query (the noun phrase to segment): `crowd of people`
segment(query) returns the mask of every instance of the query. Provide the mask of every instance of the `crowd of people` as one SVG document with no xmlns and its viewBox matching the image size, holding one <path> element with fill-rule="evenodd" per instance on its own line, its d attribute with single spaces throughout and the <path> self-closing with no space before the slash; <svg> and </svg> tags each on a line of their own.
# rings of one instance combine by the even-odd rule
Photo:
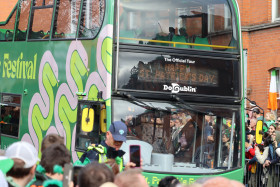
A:
<svg viewBox="0 0 280 187">
<path fill-rule="evenodd" d="M 122 157 L 125 153 L 120 148 L 123 142 L 126 141 L 127 127 L 123 122 L 118 121 L 112 123 L 109 129 L 106 133 L 106 139 L 97 145 L 92 144 L 87 151 L 82 155 L 81 159 L 77 161 L 72 165 L 71 162 L 71 156 L 69 151 L 64 144 L 64 138 L 55 134 L 50 134 L 44 137 L 41 148 L 42 156 L 39 160 L 38 152 L 34 146 L 27 142 L 21 141 L 11 144 L 0 158 L 0 187 L 60 187 L 64 186 L 71 187 L 128 187 L 132 186 L 137 187 L 148 187 L 149 185 L 142 173 L 141 168 L 135 168 L 135 163 L 129 162 L 124 166 Z M 226 186 L 230 187 L 237 186 L 244 186 L 241 183 L 220 177 L 216 177 L 212 178 L 208 177 L 200 180 L 189 186 Z M 159 181 L 158 187 L 179 187 L 184 186 L 178 179 L 172 176 L 167 176 Z M 80 169 L 76 173 L 75 167 Z"/>
<path fill-rule="evenodd" d="M 248 186 L 279 186 L 279 169 L 277 164 L 280 158 L 280 126 L 279 124 L 280 120 L 279 116 L 276 120 L 276 116 L 271 112 L 266 113 L 263 120 L 263 115 L 258 107 L 252 107 L 247 115 L 246 134 L 245 150 L 246 164 L 246 171 L 245 184 Z M 257 145 L 256 138 L 256 126 L 258 121 L 264 121 L 261 134 L 262 136 L 262 142 Z"/>
</svg>

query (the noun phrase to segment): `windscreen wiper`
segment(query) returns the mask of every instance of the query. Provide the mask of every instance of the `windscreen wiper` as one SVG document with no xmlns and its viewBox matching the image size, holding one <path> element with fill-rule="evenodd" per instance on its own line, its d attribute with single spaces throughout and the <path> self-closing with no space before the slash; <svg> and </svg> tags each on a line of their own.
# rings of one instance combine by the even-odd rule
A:
<svg viewBox="0 0 280 187">
<path fill-rule="evenodd" d="M 163 112 L 168 113 L 173 113 L 170 110 L 157 107 L 152 106 L 147 104 L 148 103 L 145 103 L 137 98 L 126 92 L 116 92 L 117 95 L 128 98 L 130 102 L 139 106 L 148 110 L 155 111 Z"/>
<path fill-rule="evenodd" d="M 212 116 L 215 115 L 211 112 L 207 112 L 199 110 L 194 108 L 189 104 L 179 97 L 175 95 L 171 95 L 171 98 L 181 103 L 185 109 L 193 111 L 199 113 L 206 115 Z"/>
</svg>

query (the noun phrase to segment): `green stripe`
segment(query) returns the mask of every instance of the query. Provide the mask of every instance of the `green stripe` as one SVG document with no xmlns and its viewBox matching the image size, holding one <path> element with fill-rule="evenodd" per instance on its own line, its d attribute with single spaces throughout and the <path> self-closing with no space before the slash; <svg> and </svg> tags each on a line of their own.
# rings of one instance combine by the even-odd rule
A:
<svg viewBox="0 0 280 187">
<path fill-rule="evenodd" d="M 275 69 L 271 71 L 271 76 L 276 76 L 276 70 Z"/>
</svg>

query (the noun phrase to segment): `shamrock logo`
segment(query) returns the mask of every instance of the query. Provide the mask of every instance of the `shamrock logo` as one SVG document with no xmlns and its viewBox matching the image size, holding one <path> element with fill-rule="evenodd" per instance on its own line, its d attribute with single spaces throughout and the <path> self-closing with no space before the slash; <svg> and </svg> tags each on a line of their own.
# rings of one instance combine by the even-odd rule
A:
<svg viewBox="0 0 280 187">
<path fill-rule="evenodd" d="M 122 130 L 119 130 L 119 132 L 122 136 L 124 134 L 124 130 L 120 129 Z"/>
</svg>

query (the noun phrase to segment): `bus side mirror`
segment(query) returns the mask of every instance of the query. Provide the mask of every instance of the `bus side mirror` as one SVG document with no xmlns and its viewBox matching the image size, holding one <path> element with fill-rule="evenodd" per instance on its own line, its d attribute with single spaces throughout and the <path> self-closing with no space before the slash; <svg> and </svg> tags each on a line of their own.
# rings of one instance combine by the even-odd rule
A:
<svg viewBox="0 0 280 187">
<path fill-rule="evenodd" d="M 107 129 L 106 118 L 106 109 L 105 105 L 102 105 L 100 113 L 100 129 L 102 133 L 106 133 Z"/>
<path fill-rule="evenodd" d="M 261 144 L 262 142 L 263 131 L 262 130 L 263 126 L 263 122 L 264 121 L 261 120 L 257 121 L 256 130 L 256 142 L 257 144 Z"/>
<path fill-rule="evenodd" d="M 84 132 L 91 132 L 93 130 L 94 124 L 94 112 L 93 108 L 84 108 L 82 111 L 81 127 L 81 130 Z"/>
</svg>

